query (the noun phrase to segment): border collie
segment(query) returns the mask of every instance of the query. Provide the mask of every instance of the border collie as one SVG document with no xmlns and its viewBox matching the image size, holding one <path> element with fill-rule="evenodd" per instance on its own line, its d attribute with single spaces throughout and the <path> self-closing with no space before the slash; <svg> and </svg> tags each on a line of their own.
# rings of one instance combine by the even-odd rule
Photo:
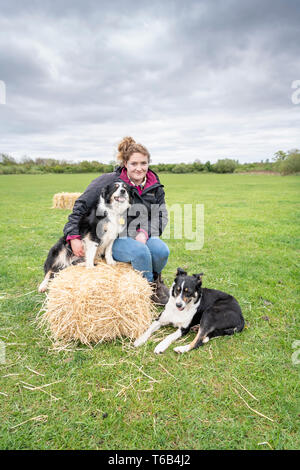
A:
<svg viewBox="0 0 300 470">
<path fill-rule="evenodd" d="M 188 333 L 191 328 L 200 324 L 196 337 L 190 344 L 173 348 L 176 353 L 183 353 L 199 347 L 208 342 L 210 338 L 218 336 L 229 335 L 242 331 L 244 327 L 244 321 L 240 307 L 236 299 L 232 296 L 226 293 L 212 289 L 202 288 L 202 279 L 203 273 L 190 276 L 182 269 L 178 267 L 175 279 L 170 289 L 170 298 L 164 310 L 160 315 L 157 320 L 153 322 L 145 333 L 135 341 L 134 346 L 138 347 L 146 342 L 153 332 L 157 331 L 162 326 L 171 324 L 178 329 L 168 336 L 155 347 L 154 352 L 157 354 L 162 353 L 175 341 L 182 336 Z"/>
<path fill-rule="evenodd" d="M 107 264 L 113 265 L 117 263 L 112 256 L 112 246 L 114 241 L 126 226 L 125 213 L 130 206 L 132 199 L 131 189 L 126 183 L 116 182 L 105 187 L 101 191 L 98 206 L 94 208 L 85 216 L 79 221 L 79 233 L 83 242 L 85 251 L 85 258 L 75 256 L 65 236 L 61 238 L 50 250 L 44 266 L 45 277 L 39 287 L 39 292 L 44 292 L 47 288 L 48 283 L 55 273 L 64 268 L 72 264 L 77 264 L 85 261 L 86 267 L 93 267 L 96 255 L 105 257 Z"/>
</svg>

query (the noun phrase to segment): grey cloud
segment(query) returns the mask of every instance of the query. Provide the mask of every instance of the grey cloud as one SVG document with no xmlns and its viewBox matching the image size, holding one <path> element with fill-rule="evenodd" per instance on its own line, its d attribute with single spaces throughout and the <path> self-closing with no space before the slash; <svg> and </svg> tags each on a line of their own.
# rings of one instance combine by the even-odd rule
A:
<svg viewBox="0 0 300 470">
<path fill-rule="evenodd" d="M 290 82 L 300 77 L 298 54 L 300 3 L 293 0 L 288 2 L 276 0 L 239 2 L 235 0 L 201 1 L 111 1 L 45 1 L 0 2 L 2 14 L 0 26 L 3 33 L 0 45 L 0 78 L 7 84 L 7 105 L 0 107 L 1 137 L 7 153 L 19 152 L 24 137 L 27 146 L 24 153 L 52 150 L 58 154 L 64 139 L 71 143 L 61 151 L 87 158 L 109 148 L 111 143 L 131 131 L 141 133 L 165 159 L 180 159 L 186 149 L 187 159 L 198 152 L 192 141 L 205 144 L 210 154 L 216 152 L 211 135 L 218 133 L 215 140 L 221 148 L 226 147 L 226 137 L 219 141 L 222 127 L 227 136 L 236 132 L 238 124 L 245 125 L 244 118 L 251 119 L 251 129 L 258 128 L 258 134 L 263 140 L 263 131 L 276 128 L 276 120 L 270 117 L 277 115 L 280 129 L 288 128 L 291 136 L 291 147 L 295 145 L 295 120 L 281 119 L 292 110 Z M 245 130 L 245 148 L 241 139 L 236 152 L 246 159 L 249 135 Z M 157 138 L 165 139 L 169 132 L 170 143 L 159 142 Z M 262 112 L 266 116 L 263 124 L 258 120 Z M 84 139 L 90 139 L 91 145 L 87 147 Z M 175 151 L 168 153 L 173 141 Z M 265 145 L 266 153 L 270 152 L 271 146 Z M 44 137 L 50 143 L 41 145 Z"/>
</svg>

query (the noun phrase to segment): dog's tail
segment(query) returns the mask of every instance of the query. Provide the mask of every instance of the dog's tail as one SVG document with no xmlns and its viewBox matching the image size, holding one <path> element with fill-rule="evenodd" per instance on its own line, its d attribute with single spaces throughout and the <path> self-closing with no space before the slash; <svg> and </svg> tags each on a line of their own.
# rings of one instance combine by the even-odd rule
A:
<svg viewBox="0 0 300 470">
<path fill-rule="evenodd" d="M 233 330 L 235 330 L 232 332 L 236 333 L 235 332 L 239 333 L 240 332 L 244 329 L 245 323 L 243 316 L 241 314 L 241 316 L 240 320 L 238 324 Z M 225 333 L 228 334 L 234 334 L 232 333 Z"/>
<path fill-rule="evenodd" d="M 244 318 L 241 316 L 239 323 L 234 327 L 230 328 L 227 328 L 223 330 L 222 334 L 225 335 L 233 335 L 233 334 L 241 332 L 244 328 L 245 325 Z"/>
</svg>

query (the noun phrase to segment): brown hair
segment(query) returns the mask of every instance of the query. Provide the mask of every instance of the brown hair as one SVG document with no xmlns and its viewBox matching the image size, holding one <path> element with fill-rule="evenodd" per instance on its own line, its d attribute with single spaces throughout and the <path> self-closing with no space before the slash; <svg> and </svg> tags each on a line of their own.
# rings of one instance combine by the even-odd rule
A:
<svg viewBox="0 0 300 470">
<path fill-rule="evenodd" d="M 150 161 L 150 154 L 146 148 L 142 145 L 135 142 L 135 140 L 131 137 L 124 137 L 118 146 L 118 152 L 117 159 L 121 164 L 121 166 L 125 166 L 124 163 L 128 161 L 133 153 L 140 153 L 148 157 L 148 164 Z"/>
</svg>

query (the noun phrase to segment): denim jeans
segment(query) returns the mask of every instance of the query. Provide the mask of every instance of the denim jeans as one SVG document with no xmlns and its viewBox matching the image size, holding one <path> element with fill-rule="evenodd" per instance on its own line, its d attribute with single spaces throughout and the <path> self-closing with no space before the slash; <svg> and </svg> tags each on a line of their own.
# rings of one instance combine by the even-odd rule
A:
<svg viewBox="0 0 300 470">
<path fill-rule="evenodd" d="M 170 252 L 168 246 L 160 239 L 156 237 L 149 238 L 145 244 L 129 237 L 115 239 L 112 249 L 113 258 L 118 261 L 123 262 L 130 262 L 135 270 L 143 272 L 143 276 L 150 282 L 153 281 L 153 272 L 160 273 L 165 266 Z"/>
</svg>

